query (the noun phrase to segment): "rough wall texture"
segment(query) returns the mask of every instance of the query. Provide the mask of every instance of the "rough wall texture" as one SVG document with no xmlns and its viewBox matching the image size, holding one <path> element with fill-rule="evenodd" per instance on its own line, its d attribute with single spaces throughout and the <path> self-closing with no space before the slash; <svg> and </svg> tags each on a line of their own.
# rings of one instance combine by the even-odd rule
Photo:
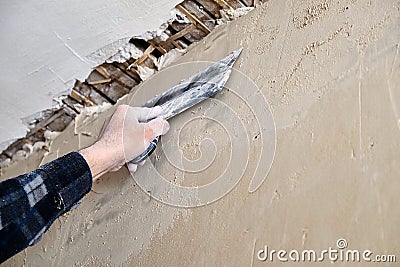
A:
<svg viewBox="0 0 400 267">
<path fill-rule="evenodd" d="M 128 41 L 130 37 L 142 34 L 149 30 L 156 30 L 168 17 L 170 10 L 181 1 L 175 0 L 139 1 L 84 1 L 75 0 L 66 2 L 61 1 L 31 2 L 1 2 L 0 7 L 1 38 L 0 45 L 0 61 L 2 77 L 0 83 L 2 94 L 0 101 L 1 108 L 0 121 L 0 150 L 1 143 L 24 136 L 27 128 L 22 124 L 21 119 L 40 111 L 52 107 L 52 99 L 64 91 L 71 88 L 75 79 L 85 79 L 90 72 L 91 68 L 101 63 L 116 52 L 120 46 Z M 98 49 L 108 46 L 102 50 L 103 54 L 95 58 L 89 56 Z"/>
<path fill-rule="evenodd" d="M 236 67 L 253 79 L 269 102 L 276 122 L 277 144 L 275 158 L 267 179 L 255 193 L 248 194 L 248 185 L 257 155 L 257 141 L 250 142 L 249 168 L 233 191 L 217 202 L 204 207 L 189 209 L 174 208 L 155 201 L 139 189 L 126 170 L 104 176 L 78 209 L 61 218 L 53 226 L 40 243 L 9 260 L 6 265 L 27 264 L 33 266 L 87 264 L 92 266 L 125 264 L 151 266 L 231 266 L 266 265 L 257 259 L 257 252 L 266 245 L 271 249 L 315 249 L 320 251 L 335 246 L 338 238 L 345 238 L 350 249 L 368 249 L 377 254 L 400 254 L 400 209 L 397 202 L 400 172 L 400 123 L 400 68 L 399 45 L 400 1 L 277 1 L 273 0 L 240 19 L 216 30 L 186 54 L 180 62 L 199 60 L 217 60 L 238 47 L 245 47 Z M 77 122 L 55 140 L 48 155 L 31 159 L 30 163 L 19 162 L 4 171 L 3 178 L 26 170 L 74 149 L 90 144 L 95 138 L 108 111 Z M 207 155 L 196 154 L 198 149 L 187 150 L 204 128 L 195 126 L 203 122 L 193 122 L 182 137 L 181 151 L 192 157 L 208 160 Z M 244 102 L 234 103 L 232 94 L 226 93 L 217 98 L 223 102 L 232 102 L 242 120 L 250 120 Z M 228 146 L 229 139 L 220 138 L 221 132 L 214 129 L 211 122 L 206 129 L 211 129 L 218 148 Z M 167 143 L 176 132 L 178 125 L 191 114 L 171 120 L 171 133 L 163 140 Z M 152 159 L 160 171 L 172 175 L 164 156 Z M 202 180 L 190 180 L 190 174 L 176 173 L 183 183 L 202 183 Z M 161 76 L 154 76 L 151 80 L 163 88 L 165 81 Z M 138 175 L 153 176 L 148 167 L 139 169 Z M 224 168 L 219 165 L 211 171 L 217 177 Z M 242 97 L 246 97 L 246 88 L 236 88 Z M 275 259 L 269 266 L 286 266 Z M 137 98 L 138 103 L 149 96 L 144 93 Z M 335 266 L 349 266 L 348 262 L 336 262 Z M 217 160 L 227 159 L 226 152 L 222 152 Z M 326 259 L 321 265 L 332 266 L 330 260 Z M 296 266 L 309 266 L 308 262 Z M 213 105 L 217 112 L 220 105 Z M 239 162 L 227 162 L 239 166 Z"/>
</svg>

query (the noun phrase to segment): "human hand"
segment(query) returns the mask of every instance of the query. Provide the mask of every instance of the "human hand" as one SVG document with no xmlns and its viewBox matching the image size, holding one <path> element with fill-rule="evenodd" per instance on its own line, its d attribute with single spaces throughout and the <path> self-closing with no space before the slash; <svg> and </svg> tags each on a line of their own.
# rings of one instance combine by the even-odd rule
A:
<svg viewBox="0 0 400 267">
<path fill-rule="evenodd" d="M 96 143 L 89 147 L 80 151 L 87 162 L 92 172 L 93 180 L 98 178 L 106 172 L 119 170 L 126 162 L 130 171 L 136 171 L 138 165 L 129 162 L 146 150 L 150 143 L 156 136 L 163 135 L 169 130 L 169 125 L 167 121 L 157 117 L 162 110 L 158 107 L 150 108 L 132 107 L 125 105 L 119 105 L 108 121 L 105 122 L 103 129 Z"/>
</svg>

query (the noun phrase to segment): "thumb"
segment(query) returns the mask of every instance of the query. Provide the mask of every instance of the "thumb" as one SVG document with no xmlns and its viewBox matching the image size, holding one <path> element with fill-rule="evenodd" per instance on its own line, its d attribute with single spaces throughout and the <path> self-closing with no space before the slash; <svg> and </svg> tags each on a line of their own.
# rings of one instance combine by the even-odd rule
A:
<svg viewBox="0 0 400 267">
<path fill-rule="evenodd" d="M 161 118 L 157 118 L 145 123 L 144 122 L 145 134 L 145 139 L 150 142 L 152 140 L 157 136 L 163 135 L 167 133 L 170 127 L 168 122 L 165 120 Z"/>
</svg>

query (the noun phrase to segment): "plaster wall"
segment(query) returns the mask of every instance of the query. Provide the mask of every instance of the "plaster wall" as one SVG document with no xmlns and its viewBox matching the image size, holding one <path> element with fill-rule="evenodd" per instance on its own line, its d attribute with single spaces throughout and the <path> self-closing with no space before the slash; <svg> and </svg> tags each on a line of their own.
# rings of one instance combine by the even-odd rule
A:
<svg viewBox="0 0 400 267">
<path fill-rule="evenodd" d="M 218 60 L 239 47 L 244 49 L 235 67 L 254 81 L 261 91 L 252 95 L 235 71 L 226 86 L 232 89 L 171 120 L 171 130 L 162 141 L 164 154 L 159 149 L 135 175 L 143 181 L 152 181 L 158 172 L 171 182 L 188 186 L 202 185 L 219 176 L 229 167 L 241 174 L 243 161 L 249 162 L 238 185 L 223 198 L 206 206 L 188 209 L 172 207 L 159 202 L 142 191 L 126 169 L 104 175 L 78 208 L 57 220 L 39 243 L 7 261 L 6 266 L 26 265 L 35 266 L 54 265 L 121 266 L 287 266 L 291 263 L 276 260 L 263 262 L 257 259 L 257 252 L 266 247 L 277 250 L 337 249 L 336 241 L 345 238 L 349 249 L 370 250 L 375 254 L 390 254 L 400 256 L 400 209 L 398 203 L 400 148 L 399 106 L 400 102 L 400 70 L 399 41 L 400 1 L 287 1 L 271 0 L 243 17 L 215 30 L 200 43 L 190 48 L 177 64 L 201 60 Z M 26 161 L 16 162 L 3 171 L 2 179 L 27 171 L 68 152 L 88 145 L 94 142 L 110 109 L 94 114 L 81 116 L 52 143 L 49 153 L 38 154 Z M 261 133 L 254 127 L 256 120 L 248 105 L 252 97 L 266 98 L 275 120 L 277 141 L 275 157 L 269 173 L 254 174 L 260 154 L 261 138 L 268 128 L 264 123 Z M 126 97 L 120 102 L 137 104 L 153 96 L 154 91 L 142 90 L 152 88 L 161 92 L 181 79 L 179 71 L 163 77 L 162 72 L 149 79 L 135 94 Z M 186 168 L 212 160 L 210 167 L 196 173 L 185 172 L 172 165 L 170 159 L 175 151 L 194 162 Z M 235 137 L 248 145 L 248 157 L 230 161 Z M 374 263 L 332 261 L 326 258 L 319 266 L 376 266 Z M 255 192 L 249 194 L 248 187 L 251 179 L 268 177 Z M 217 152 L 213 155 L 213 147 L 200 142 L 206 138 L 214 140 Z M 292 266 L 310 266 L 310 262 L 297 262 Z M 246 125 L 244 133 L 240 131 L 238 119 Z M 228 107 L 235 111 L 237 116 L 228 116 Z M 207 195 L 197 194 L 193 199 L 206 199 Z M 258 106 L 268 115 L 267 104 Z M 221 125 L 232 126 L 232 131 L 225 131 Z M 150 191 L 156 192 L 162 189 L 156 184 Z M 180 135 L 180 142 L 176 144 L 171 140 Z M 386 266 L 397 266 L 399 262 L 382 264 Z M 204 118 L 192 120 L 197 114 Z M 168 189 L 166 196 L 174 197 Z M 189 73 L 194 68 L 184 68 Z M 261 160 L 261 166 L 269 163 Z"/>
<path fill-rule="evenodd" d="M 85 79 L 92 68 L 97 65 L 116 52 L 120 46 L 127 42 L 131 36 L 139 35 L 151 30 L 156 30 L 168 17 L 170 10 L 180 1 L 176 0 L 136 1 L 114 0 L 85 1 L 73 0 L 69 1 L 1 1 L 0 6 L 0 62 L 1 70 L 0 88 L 2 95 L 0 99 L 0 151 L 12 140 L 24 136 L 27 129 L 20 119 L 53 106 L 52 99 L 61 93 L 71 88 L 75 79 Z M 96 50 L 106 47 L 95 57 L 91 56 Z"/>
</svg>

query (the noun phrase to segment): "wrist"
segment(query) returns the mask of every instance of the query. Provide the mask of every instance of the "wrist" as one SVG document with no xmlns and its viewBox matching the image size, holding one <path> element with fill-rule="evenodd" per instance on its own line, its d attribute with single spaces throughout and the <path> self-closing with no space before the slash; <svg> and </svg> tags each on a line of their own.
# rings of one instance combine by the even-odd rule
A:
<svg viewBox="0 0 400 267">
<path fill-rule="evenodd" d="M 107 155 L 104 151 L 100 151 L 102 150 L 95 142 L 95 144 L 80 151 L 78 152 L 82 155 L 86 161 L 90 169 L 92 176 L 94 182 L 97 179 L 102 175 L 108 172 L 109 168 L 108 165 L 108 161 L 105 156 Z"/>
</svg>

